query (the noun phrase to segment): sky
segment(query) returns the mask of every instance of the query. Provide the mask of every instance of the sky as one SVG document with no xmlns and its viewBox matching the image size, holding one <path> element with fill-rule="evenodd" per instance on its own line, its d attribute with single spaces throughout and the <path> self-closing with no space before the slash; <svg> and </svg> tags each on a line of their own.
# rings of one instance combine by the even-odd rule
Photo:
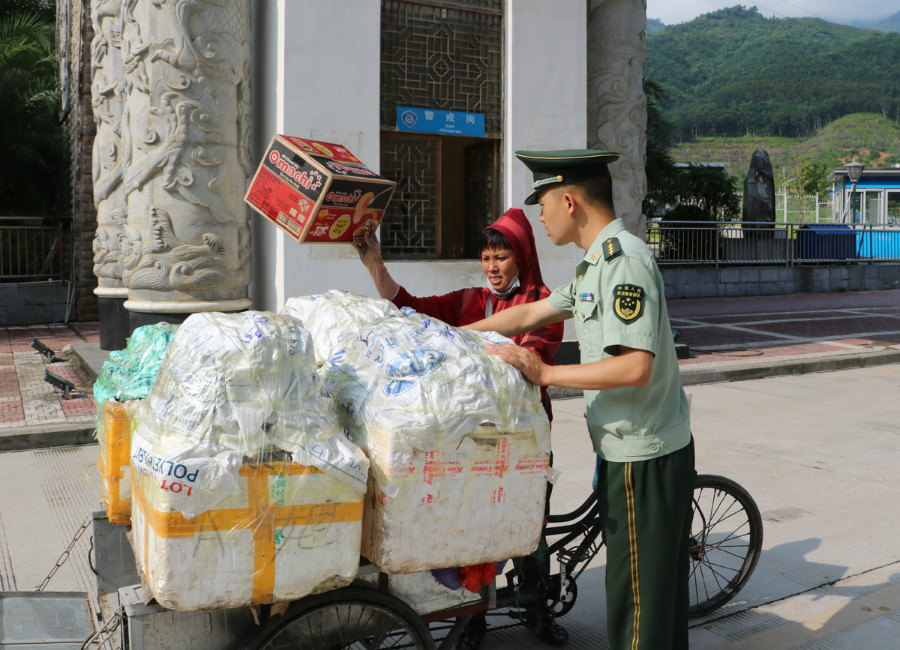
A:
<svg viewBox="0 0 900 650">
<path fill-rule="evenodd" d="M 765 0 L 758 2 L 751 0 L 647 0 L 647 17 L 658 19 L 668 26 L 689 21 L 700 15 L 728 7 L 740 5 L 747 7 L 756 6 L 760 13 L 767 17 L 817 17 L 827 21 L 844 23 L 877 21 L 900 11 L 900 0 L 796 0 Z"/>
</svg>

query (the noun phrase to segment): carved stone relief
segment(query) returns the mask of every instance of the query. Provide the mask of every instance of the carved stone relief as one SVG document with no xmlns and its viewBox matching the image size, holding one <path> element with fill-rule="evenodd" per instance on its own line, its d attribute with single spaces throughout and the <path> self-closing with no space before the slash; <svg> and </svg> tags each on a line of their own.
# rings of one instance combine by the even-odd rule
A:
<svg viewBox="0 0 900 650">
<path fill-rule="evenodd" d="M 646 100 L 643 92 L 642 77 L 646 53 L 646 2 L 630 0 L 590 0 L 588 6 L 588 104 L 587 109 L 588 147 L 616 151 L 621 154 L 619 160 L 609 167 L 613 179 L 614 201 L 617 214 L 631 232 L 643 236 L 647 220 L 641 209 L 647 186 L 645 167 L 646 139 Z"/>
<path fill-rule="evenodd" d="M 98 227 L 93 242 L 93 270 L 98 279 L 97 295 L 101 297 L 127 297 L 127 289 L 123 284 L 122 251 L 122 228 L 127 220 L 126 202 L 122 186 L 122 140 L 120 128 L 124 101 L 123 92 L 124 84 L 121 61 L 121 0 L 95 0 L 91 6 L 91 18 L 94 34 L 91 49 L 92 108 L 96 126 L 96 133 L 93 144 L 93 168 L 94 200 L 97 210 Z"/>
<path fill-rule="evenodd" d="M 250 172 L 250 0 L 93 0 L 99 17 L 108 6 L 120 8 L 119 16 L 121 113 L 101 139 L 99 121 L 97 144 L 101 169 L 106 158 L 104 147 L 116 155 L 116 179 L 125 201 L 119 210 L 111 209 L 95 240 L 95 273 L 108 274 L 110 254 L 120 269 L 122 282 L 128 290 L 127 310 L 145 312 L 177 312 L 248 308 L 247 289 L 251 275 L 249 215 L 242 197 Z M 95 178 L 95 197 L 103 196 L 105 185 Z M 102 96 L 103 87 L 97 80 L 97 95 Z"/>
</svg>

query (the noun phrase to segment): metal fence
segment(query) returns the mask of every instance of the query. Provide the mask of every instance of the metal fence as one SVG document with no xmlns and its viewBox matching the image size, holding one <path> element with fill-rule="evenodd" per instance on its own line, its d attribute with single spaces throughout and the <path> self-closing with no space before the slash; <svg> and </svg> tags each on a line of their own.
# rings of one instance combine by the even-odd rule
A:
<svg viewBox="0 0 900 650">
<path fill-rule="evenodd" d="M 776 197 L 776 219 L 783 223 L 834 223 L 834 217 L 831 197 L 817 194 L 811 195 L 802 195 L 791 193 L 778 193 Z"/>
<path fill-rule="evenodd" d="M 719 265 L 724 264 L 782 264 L 786 265 L 864 261 L 871 262 L 900 262 L 900 227 L 863 224 L 826 224 L 700 221 L 666 222 L 655 221 L 648 224 L 646 239 L 659 264 Z"/>
<path fill-rule="evenodd" d="M 71 220 L 67 218 L 51 217 L 0 217 L 0 282 L 10 282 L 60 280 L 68 279 L 70 261 L 69 246 Z"/>
</svg>

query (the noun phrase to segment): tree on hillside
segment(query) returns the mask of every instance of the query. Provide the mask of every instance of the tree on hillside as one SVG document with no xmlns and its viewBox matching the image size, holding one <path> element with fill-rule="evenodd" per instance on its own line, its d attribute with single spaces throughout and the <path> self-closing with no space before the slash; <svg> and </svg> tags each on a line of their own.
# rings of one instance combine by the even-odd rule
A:
<svg viewBox="0 0 900 650">
<path fill-rule="evenodd" d="M 832 168 L 827 163 L 806 158 L 799 162 L 795 170 L 795 177 L 792 183 L 786 184 L 786 189 L 795 191 L 798 197 L 799 222 L 803 222 L 803 209 L 804 197 L 812 195 L 823 195 L 828 189 L 827 177 Z"/>
<path fill-rule="evenodd" d="M 0 169 L 0 215 L 37 215 L 56 214 L 66 192 L 65 143 L 63 129 L 58 117 L 59 109 L 58 69 L 55 57 L 55 16 L 52 4 L 35 0 L 1 0 L 0 5 L 0 116 L 0 158 L 4 161 Z"/>
<path fill-rule="evenodd" d="M 729 220 L 738 218 L 740 210 L 736 179 L 728 174 L 723 168 L 700 165 L 677 166 L 670 153 L 673 142 L 674 127 L 663 114 L 661 106 L 666 96 L 665 89 L 656 81 L 645 76 L 643 84 L 647 105 L 647 137 L 646 168 L 648 191 L 642 207 L 644 213 L 649 219 L 660 218 L 667 220 Z"/>
<path fill-rule="evenodd" d="M 703 15 L 687 23 L 670 26 L 647 37 L 647 75 L 666 80 L 669 96 L 665 105 L 669 119 L 675 124 L 678 140 L 701 136 L 734 137 L 745 135 L 808 136 L 835 119 L 852 112 L 876 112 L 896 122 L 900 117 L 900 96 L 897 92 L 897 71 L 900 66 L 900 34 L 836 25 L 816 18 L 765 18 L 755 9 L 736 6 Z"/>
<path fill-rule="evenodd" d="M 642 211 L 649 218 L 655 218 L 664 213 L 675 190 L 677 171 L 674 161 L 669 151 L 672 145 L 674 126 L 665 118 L 660 107 L 666 96 L 665 91 L 657 81 L 644 76 L 643 89 L 646 100 L 647 121 L 645 170 L 648 190 L 642 206 Z"/>
</svg>

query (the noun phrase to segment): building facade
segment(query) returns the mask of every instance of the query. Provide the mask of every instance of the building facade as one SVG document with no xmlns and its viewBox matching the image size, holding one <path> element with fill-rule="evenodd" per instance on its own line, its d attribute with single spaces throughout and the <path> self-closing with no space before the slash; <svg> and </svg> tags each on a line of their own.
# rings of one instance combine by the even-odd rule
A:
<svg viewBox="0 0 900 650">
<path fill-rule="evenodd" d="M 73 217 L 72 228 L 74 261 L 73 268 L 75 299 L 73 316 L 75 320 L 91 321 L 99 319 L 98 303 L 94 291 L 99 281 L 93 271 L 92 244 L 97 226 L 97 213 L 93 198 L 92 150 L 96 129 L 91 106 L 91 76 L 90 72 L 92 31 L 90 17 L 90 0 L 57 1 L 57 54 L 59 62 L 62 103 L 61 113 L 66 129 L 70 160 L 71 213 Z"/>
<path fill-rule="evenodd" d="M 399 183 L 380 232 L 391 274 L 413 294 L 428 295 L 484 282 L 476 257 L 480 230 L 509 207 L 520 207 L 530 188 L 530 173 L 514 156 L 515 150 L 593 147 L 621 151 L 621 161 L 612 166 L 617 210 L 633 232 L 643 234 L 644 220 L 639 208 L 647 187 L 643 169 L 646 115 L 641 79 L 645 54 L 646 3 L 631 0 L 343 0 L 253 0 L 251 14 L 251 160 L 257 163 L 274 133 L 344 144 L 371 168 Z M 278 310 L 289 297 L 336 288 L 376 296 L 369 277 L 351 245 L 297 244 L 256 213 L 250 214 L 252 265 L 249 295 L 255 309 Z M 534 227 L 544 276 L 551 287 L 567 281 L 580 254 L 573 245 L 557 248 L 543 234 L 536 206 L 525 209 Z M 90 40 L 89 6 L 111 0 L 72 0 L 60 14 L 67 21 L 69 38 L 62 67 L 84 73 L 85 40 Z M 81 170 L 74 186 L 85 188 L 84 168 L 90 170 L 88 132 L 76 127 L 78 118 L 70 111 L 75 167 Z M 202 0 L 178 0 L 179 12 L 208 16 L 221 4 Z M 410 129 L 402 115 L 446 120 L 442 129 L 432 124 Z M 96 230 L 97 218 L 89 206 L 75 205 L 75 217 Z M 149 0 L 129 0 L 129 11 Z M 78 259 L 92 258 L 82 244 Z"/>
<path fill-rule="evenodd" d="M 833 202 L 834 222 L 841 223 L 867 224 L 877 226 L 900 226 L 900 166 L 887 168 L 864 168 L 854 189 L 846 168 L 835 169 L 831 176 L 833 187 Z"/>
</svg>

